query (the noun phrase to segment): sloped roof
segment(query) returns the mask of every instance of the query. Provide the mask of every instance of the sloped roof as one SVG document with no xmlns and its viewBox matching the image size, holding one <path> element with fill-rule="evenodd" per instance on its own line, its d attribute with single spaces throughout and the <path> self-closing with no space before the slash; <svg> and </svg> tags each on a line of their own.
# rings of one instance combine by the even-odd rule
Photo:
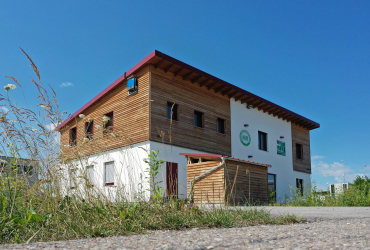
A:
<svg viewBox="0 0 370 250">
<path fill-rule="evenodd" d="M 220 93 L 241 102 L 263 111 L 278 117 L 306 128 L 310 130 L 320 127 L 320 124 L 289 110 L 267 100 L 229 83 L 205 72 L 185 63 L 156 50 L 154 50 L 132 68 L 126 72 L 120 77 L 106 88 L 57 127 L 57 131 L 100 99 L 118 85 L 127 79 L 132 74 L 149 64 L 153 64 L 155 68 L 161 68 L 166 72 L 170 72 L 174 74 L 174 76 L 179 76 L 183 78 L 183 80 L 187 80 L 194 84 L 207 87 L 209 90 L 213 89 L 216 93 Z"/>
<path fill-rule="evenodd" d="M 214 154 L 205 154 L 187 153 L 181 153 L 178 155 L 182 155 L 192 157 L 204 157 L 215 158 L 219 158 L 223 157 L 227 160 L 237 161 L 240 162 L 244 162 L 249 164 L 262 166 L 267 167 L 273 167 L 269 164 L 266 164 L 258 162 L 247 160 L 239 158 L 232 157 L 230 156 Z"/>
</svg>

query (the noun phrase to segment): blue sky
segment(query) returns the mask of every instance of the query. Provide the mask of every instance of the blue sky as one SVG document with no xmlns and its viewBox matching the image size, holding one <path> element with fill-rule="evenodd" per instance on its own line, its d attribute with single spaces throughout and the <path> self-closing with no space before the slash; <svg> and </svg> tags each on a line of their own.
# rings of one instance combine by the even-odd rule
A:
<svg viewBox="0 0 370 250">
<path fill-rule="evenodd" d="M 313 169 L 313 178 L 322 186 L 329 182 L 341 181 L 345 169 L 347 180 L 351 180 L 357 174 L 370 174 L 370 114 L 369 110 L 370 98 L 370 1 L 183 1 L 177 3 L 173 1 L 47 1 L 0 1 L 0 76 L 9 75 L 17 77 L 23 85 L 29 101 L 29 105 L 36 108 L 35 90 L 30 81 L 33 74 L 28 62 L 17 46 L 20 46 L 27 51 L 39 68 L 44 84 L 50 84 L 57 92 L 61 109 L 74 112 L 135 64 L 155 49 L 165 53 L 300 114 L 321 124 L 321 128 L 311 131 L 311 150 Z M 12 82 L 0 78 L 4 85 Z"/>
</svg>

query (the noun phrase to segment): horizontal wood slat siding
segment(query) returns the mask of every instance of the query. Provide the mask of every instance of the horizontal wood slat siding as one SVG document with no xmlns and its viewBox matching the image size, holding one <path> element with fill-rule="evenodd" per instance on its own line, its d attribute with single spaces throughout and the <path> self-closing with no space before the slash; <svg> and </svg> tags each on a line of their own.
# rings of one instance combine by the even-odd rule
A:
<svg viewBox="0 0 370 250">
<path fill-rule="evenodd" d="M 231 155 L 231 144 L 230 103 L 229 98 L 204 87 L 200 87 L 198 83 L 192 84 L 190 80 L 183 80 L 183 77 L 175 76 L 169 72 L 165 73 L 163 69 L 156 69 L 152 68 L 151 73 L 151 125 L 150 138 L 154 141 L 169 143 L 180 146 L 208 152 L 229 155 Z M 178 122 L 174 121 L 172 123 L 171 140 L 169 134 L 171 121 L 167 117 L 167 102 L 178 103 Z M 194 127 L 194 109 L 204 113 L 204 128 L 200 128 Z M 225 120 L 226 135 L 217 133 L 217 118 L 221 118 Z M 157 136 L 162 130 L 165 134 L 161 139 Z"/>
<path fill-rule="evenodd" d="M 224 171 L 222 166 L 220 168 L 199 179 L 195 181 L 193 191 L 193 201 L 196 203 L 224 203 Z M 190 181 L 202 174 L 219 165 L 222 161 L 208 161 L 203 163 L 191 164 L 187 165 L 187 193 L 190 194 Z"/>
<path fill-rule="evenodd" d="M 192 198 L 195 203 L 224 203 L 228 202 L 235 203 L 243 203 L 249 200 L 249 175 L 245 173 L 248 168 L 251 174 L 250 179 L 251 202 L 263 204 L 268 202 L 267 171 L 267 167 L 253 165 L 251 164 L 226 160 L 225 165 L 195 181 L 193 185 L 193 194 Z M 187 185 L 188 194 L 190 194 L 190 181 L 204 173 L 221 164 L 221 161 L 207 161 L 202 163 L 190 164 L 187 165 Z M 236 172 L 237 174 L 236 180 L 235 178 Z M 237 171 L 237 166 L 239 167 Z"/>
<path fill-rule="evenodd" d="M 93 154 L 109 150 L 144 141 L 149 140 L 149 66 L 139 71 L 135 76 L 138 77 L 138 92 L 129 96 L 127 89 L 127 81 L 123 82 L 97 102 L 83 112 L 86 117 L 82 119 L 78 117 L 64 126 L 61 130 L 61 147 L 62 151 L 71 157 L 75 157 L 77 152 L 87 155 Z M 103 131 L 95 127 L 96 125 L 103 126 L 103 116 L 113 111 L 113 131 L 114 135 L 103 136 Z M 90 118 L 94 119 L 94 139 L 84 143 L 85 131 L 85 123 Z M 63 145 L 69 145 L 69 129 L 77 126 L 77 146 L 70 148 Z"/>
<path fill-rule="evenodd" d="M 259 166 L 241 162 L 230 161 L 226 161 L 226 164 L 224 168 L 225 173 L 226 191 L 226 197 L 229 198 L 229 202 L 233 204 L 238 203 L 244 204 L 244 203 L 249 201 L 249 174 L 246 174 L 247 168 L 250 172 L 250 197 L 252 204 L 254 203 L 263 204 L 268 202 L 268 194 L 267 171 L 267 167 Z"/>
<path fill-rule="evenodd" d="M 293 170 L 312 174 L 311 173 L 311 164 L 310 143 L 310 131 L 307 129 L 293 123 L 292 124 L 292 136 L 293 164 Z M 303 159 L 297 159 L 296 156 L 296 143 L 301 144 L 303 147 Z"/>
</svg>

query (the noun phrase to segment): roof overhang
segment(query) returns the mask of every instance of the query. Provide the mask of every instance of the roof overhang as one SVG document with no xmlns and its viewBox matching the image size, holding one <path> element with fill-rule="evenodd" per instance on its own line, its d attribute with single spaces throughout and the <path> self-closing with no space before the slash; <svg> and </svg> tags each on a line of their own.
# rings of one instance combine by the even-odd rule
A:
<svg viewBox="0 0 370 250">
<path fill-rule="evenodd" d="M 186 157 L 199 158 L 222 158 L 222 157 L 226 160 L 234 161 L 256 165 L 266 167 L 273 167 L 269 164 L 266 164 L 258 162 L 242 159 L 229 156 L 222 155 L 216 154 L 205 154 L 187 153 L 181 153 L 178 155 L 182 155 Z"/>
<path fill-rule="evenodd" d="M 220 79 L 185 63 L 156 50 L 155 50 L 147 56 L 106 88 L 57 127 L 57 131 L 96 102 L 122 82 L 126 80 L 129 76 L 146 66 L 150 64 L 157 68 L 161 68 L 166 72 L 170 72 L 177 76 L 189 81 L 193 84 L 197 84 L 202 87 L 203 86 L 209 90 L 213 89 L 216 93 L 220 93 L 225 96 L 225 95 L 249 106 L 250 105 L 257 109 L 287 121 L 306 128 L 310 130 L 315 129 L 320 127 L 320 124 L 313 121 L 289 110 L 238 87 Z"/>
</svg>

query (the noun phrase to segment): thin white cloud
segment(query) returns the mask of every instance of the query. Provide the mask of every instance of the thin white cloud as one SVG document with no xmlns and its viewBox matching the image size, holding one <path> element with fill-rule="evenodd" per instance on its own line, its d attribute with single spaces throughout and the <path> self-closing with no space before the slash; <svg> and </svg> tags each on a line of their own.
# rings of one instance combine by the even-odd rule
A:
<svg viewBox="0 0 370 250">
<path fill-rule="evenodd" d="M 335 162 L 330 164 L 322 161 L 318 161 L 320 162 L 313 162 L 312 164 L 312 168 L 313 174 L 325 177 L 334 177 L 335 180 L 340 183 L 347 182 L 352 182 L 359 174 L 359 176 L 363 176 L 365 174 L 356 172 L 352 169 L 352 167 L 344 165 L 343 163 Z"/>
<path fill-rule="evenodd" d="M 69 82 L 65 82 L 61 84 L 60 87 L 69 87 L 75 85 L 73 83 Z"/>
<path fill-rule="evenodd" d="M 311 159 L 312 160 L 322 159 L 326 157 L 323 156 L 315 155 L 316 156 L 312 156 Z"/>
<path fill-rule="evenodd" d="M 57 127 L 57 124 L 49 123 L 51 124 L 47 124 L 45 127 L 47 130 L 52 131 Z"/>
<path fill-rule="evenodd" d="M 8 108 L 4 107 L 0 107 L 1 111 L 2 109 L 4 113 L 8 112 L 10 110 Z"/>
</svg>

